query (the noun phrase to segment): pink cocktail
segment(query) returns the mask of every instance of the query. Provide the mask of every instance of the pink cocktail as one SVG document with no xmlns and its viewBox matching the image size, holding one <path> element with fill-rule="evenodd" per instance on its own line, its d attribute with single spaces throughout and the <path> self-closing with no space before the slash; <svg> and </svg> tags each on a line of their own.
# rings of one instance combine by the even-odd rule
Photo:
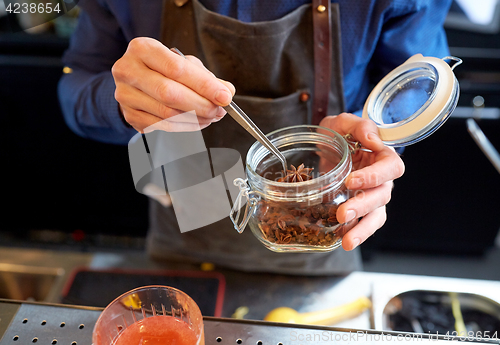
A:
<svg viewBox="0 0 500 345">
<path fill-rule="evenodd" d="M 96 323 L 93 333 L 93 345 L 204 345 L 203 318 L 197 305 L 190 297 L 181 291 L 170 287 L 162 286 L 148 286 L 129 291 L 117 298 L 105 308 Z"/>
<path fill-rule="evenodd" d="M 197 344 L 198 339 L 194 330 L 190 328 L 186 322 L 176 318 L 168 316 L 153 316 L 137 322 L 128 327 L 118 336 L 113 345 L 137 345 L 141 344 L 154 345 L 190 345 Z"/>
</svg>

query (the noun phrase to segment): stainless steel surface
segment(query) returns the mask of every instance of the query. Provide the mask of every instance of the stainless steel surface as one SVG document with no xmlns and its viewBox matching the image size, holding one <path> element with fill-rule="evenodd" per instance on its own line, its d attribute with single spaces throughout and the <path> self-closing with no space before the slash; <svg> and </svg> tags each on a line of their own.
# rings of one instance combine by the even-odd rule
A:
<svg viewBox="0 0 500 345">
<path fill-rule="evenodd" d="M 49 295 L 57 280 L 62 278 L 64 274 L 64 269 L 60 268 L 37 267 L 33 266 L 20 265 L 0 263 L 0 298 L 6 298 L 20 300 L 26 300 L 45 301 Z"/>
<path fill-rule="evenodd" d="M 57 344 L 64 345 L 91 344 L 91 340 L 93 327 L 97 319 L 100 314 L 100 310 L 83 309 L 68 307 L 31 304 L 22 304 L 18 310 L 10 325 L 1 338 L 0 345 L 13 344 Z"/>
<path fill-rule="evenodd" d="M 228 106 L 224 107 L 228 114 L 249 133 L 259 142 L 278 158 L 282 164 L 284 172 L 286 172 L 288 165 L 285 157 L 264 134 L 244 112 L 232 101 Z"/>
<path fill-rule="evenodd" d="M 222 313 L 222 317 L 230 317 L 239 307 L 248 306 L 248 312 L 244 317 L 251 320 L 262 320 L 268 312 L 275 308 L 284 306 L 292 308 L 302 313 L 326 309 L 344 304 L 363 296 L 371 297 L 374 308 L 357 317 L 334 325 L 343 328 L 367 330 L 374 327 L 379 331 L 384 330 L 383 311 L 385 306 L 391 298 L 406 291 L 417 290 L 453 291 L 459 293 L 473 293 L 499 303 L 500 282 L 496 281 L 421 276 L 402 274 L 391 274 L 360 272 L 354 272 L 345 276 L 297 276 L 244 272 L 215 268 L 225 276 L 226 286 Z M 55 283 L 51 293 L 51 302 L 59 303 L 64 283 L 68 281 L 72 269 L 82 266 L 97 269 L 139 269 L 156 271 L 161 270 L 200 270 L 200 266 L 186 263 L 161 262 L 151 261 L 143 251 L 120 251 L 104 253 L 82 253 L 14 248 L 0 248 L 0 262 L 19 265 L 33 266 L 64 270 L 64 275 Z M 249 334 L 247 343 L 252 344 L 255 338 Z M 232 339 L 228 344 L 234 344 L 236 340 Z M 3 317 L 0 321 L 0 330 L 2 326 Z M 371 314 L 373 322 L 369 323 Z M 279 344 L 266 342 L 262 344 Z M 282 344 L 294 343 L 287 341 Z"/>
<path fill-rule="evenodd" d="M 0 341 L 10 325 L 12 320 L 15 316 L 17 312 L 20 307 L 20 303 L 14 303 L 4 302 L 0 301 Z"/>
<path fill-rule="evenodd" d="M 205 344 L 220 344 L 285 345 L 294 344 L 298 345 L 309 344 L 377 344 L 383 342 L 401 342 L 420 343 L 428 341 L 439 344 L 458 344 L 460 340 L 446 340 L 441 336 L 426 334 L 416 334 L 397 332 L 366 331 L 354 329 L 317 326 L 307 326 L 290 324 L 253 321 L 235 321 L 228 319 L 206 319 L 205 324 Z M 473 340 L 477 343 L 498 343 L 494 341 L 485 341 Z M 470 342 L 471 339 L 463 339 Z"/>
<path fill-rule="evenodd" d="M 470 134 L 476 143 L 480 148 L 499 173 L 500 173 L 500 155 L 493 145 L 491 143 L 477 124 L 471 117 L 467 121 L 467 127 Z"/>
<path fill-rule="evenodd" d="M 432 341 L 438 344 L 457 344 L 469 340 L 445 340 L 441 337 L 434 336 L 427 334 L 415 334 L 392 332 L 364 331 L 352 329 L 271 323 L 257 321 L 237 320 L 213 318 L 204 318 L 205 336 L 205 344 L 237 344 L 252 345 L 327 344 L 337 343 L 344 344 L 374 344 L 386 341 L 399 341 L 420 343 L 424 341 Z M 74 345 L 91 344 L 92 330 L 101 310 L 93 308 L 79 308 L 70 306 L 22 303 L 12 319 L 6 331 L 0 335 L 0 345 L 15 344 L 69 344 Z M 479 343 L 497 343 L 497 341 L 473 341 Z M 0 301 L 0 308 L 6 304 Z M 9 302 L 13 305 L 21 302 Z M 5 321 L 0 320 L 0 325 Z"/>
<path fill-rule="evenodd" d="M 56 303 L 60 301 L 61 296 L 64 285 L 69 278 L 72 270 L 77 267 L 86 266 L 91 262 L 93 255 L 90 253 L 85 253 L 62 251 L 56 251 L 33 249 L 0 247 L 0 296 L 16 299 L 27 299 L 32 297 L 39 301 Z M 27 285 L 34 284 L 35 291 Z M 16 291 L 18 287 L 20 291 Z"/>
</svg>

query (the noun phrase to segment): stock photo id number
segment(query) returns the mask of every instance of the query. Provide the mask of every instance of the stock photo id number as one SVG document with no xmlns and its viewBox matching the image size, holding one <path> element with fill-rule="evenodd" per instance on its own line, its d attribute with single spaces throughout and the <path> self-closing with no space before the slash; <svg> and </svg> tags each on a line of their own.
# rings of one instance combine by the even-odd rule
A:
<svg viewBox="0 0 500 345">
<path fill-rule="evenodd" d="M 4 0 L 0 2 L 0 15 L 5 16 L 8 20 L 8 28 L 11 32 L 28 31 L 36 27 L 43 25 L 47 25 L 59 17 L 64 15 L 74 9 L 79 0 Z"/>
</svg>

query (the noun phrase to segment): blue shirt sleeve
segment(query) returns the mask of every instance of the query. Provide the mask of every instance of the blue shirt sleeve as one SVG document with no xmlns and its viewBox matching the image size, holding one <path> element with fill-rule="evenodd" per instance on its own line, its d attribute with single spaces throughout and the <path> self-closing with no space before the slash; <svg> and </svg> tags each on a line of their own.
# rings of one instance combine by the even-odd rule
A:
<svg viewBox="0 0 500 345">
<path fill-rule="evenodd" d="M 441 58 L 449 55 L 448 43 L 443 25 L 451 4 L 451 0 L 427 0 L 414 2 L 406 1 L 395 1 L 391 10 L 386 13 L 381 35 L 378 41 L 371 64 L 376 66 L 377 74 L 373 76 L 375 80 L 379 80 L 387 74 L 396 66 L 400 65 L 409 57 L 419 53 L 425 56 L 431 56 Z"/>
<path fill-rule="evenodd" d="M 362 4 L 355 1 L 341 1 L 341 11 L 344 75 L 344 86 L 346 98 L 347 111 L 360 115 L 367 96 L 373 86 L 392 70 L 403 63 L 410 57 L 419 53 L 425 56 L 444 57 L 449 54 L 448 45 L 443 25 L 452 0 L 384 0 L 373 2 L 371 7 Z M 346 18 L 342 18 L 342 11 L 354 14 Z"/>
<path fill-rule="evenodd" d="M 115 61 L 121 57 L 126 50 L 127 44 L 116 18 L 106 10 L 105 6 L 94 1 L 88 1 L 82 0 L 79 5 L 81 9 L 78 26 L 70 41 L 70 47 L 63 57 L 63 63 L 72 69 L 72 73 L 66 74 L 61 78 L 58 88 L 58 93 L 63 114 L 66 122 L 71 129 L 80 136 L 108 143 L 121 144 L 126 144 L 137 131 L 127 125 L 120 115 L 118 104 L 114 97 L 115 87 L 114 80 L 111 73 L 111 68 Z"/>
</svg>

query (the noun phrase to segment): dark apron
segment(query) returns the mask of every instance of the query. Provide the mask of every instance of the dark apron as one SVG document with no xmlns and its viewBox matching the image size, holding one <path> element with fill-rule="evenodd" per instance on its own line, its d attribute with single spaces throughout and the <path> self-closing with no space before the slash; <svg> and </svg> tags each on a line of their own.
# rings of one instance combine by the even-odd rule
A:
<svg viewBox="0 0 500 345">
<path fill-rule="evenodd" d="M 234 84 L 237 92 L 234 100 L 265 133 L 288 126 L 312 123 L 311 99 L 314 85 L 313 22 L 312 5 L 304 5 L 278 20 L 253 23 L 246 23 L 209 11 L 197 0 L 164 0 L 161 40 L 168 48 L 176 47 L 186 55 L 195 55 L 218 77 Z M 150 201 L 150 229 L 147 248 L 152 258 L 201 262 L 205 261 L 244 270 L 305 274 L 320 274 L 345 273 L 361 268 L 359 252 L 346 252 L 340 249 L 330 253 L 312 254 L 274 253 L 265 248 L 253 235 L 249 229 L 239 235 L 228 218 L 200 229 L 181 234 L 172 208 L 165 208 L 155 201 Z M 202 131 L 207 148 L 220 147 L 237 149 L 244 161 L 248 150 L 255 140 L 228 115 L 223 120 L 210 126 Z M 331 4 L 331 27 L 333 35 L 332 73 L 327 114 L 338 114 L 344 110 L 338 4 Z"/>
</svg>

